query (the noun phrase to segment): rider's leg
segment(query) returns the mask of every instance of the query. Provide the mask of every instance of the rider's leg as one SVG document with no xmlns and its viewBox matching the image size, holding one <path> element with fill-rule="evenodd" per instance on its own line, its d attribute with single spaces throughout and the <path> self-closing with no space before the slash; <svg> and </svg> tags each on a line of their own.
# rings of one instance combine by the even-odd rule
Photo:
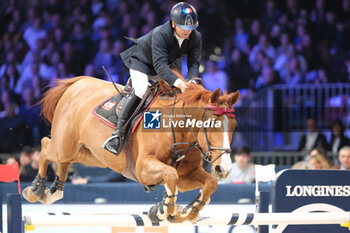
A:
<svg viewBox="0 0 350 233">
<path fill-rule="evenodd" d="M 118 155 L 122 148 L 122 138 L 123 136 L 121 130 L 125 123 L 134 111 L 140 102 L 147 90 L 148 86 L 148 76 L 145 74 L 135 70 L 130 70 L 130 77 L 131 75 L 133 89 L 127 97 L 121 111 L 117 121 L 116 128 L 111 137 L 106 140 L 103 147 L 112 153 Z"/>
</svg>

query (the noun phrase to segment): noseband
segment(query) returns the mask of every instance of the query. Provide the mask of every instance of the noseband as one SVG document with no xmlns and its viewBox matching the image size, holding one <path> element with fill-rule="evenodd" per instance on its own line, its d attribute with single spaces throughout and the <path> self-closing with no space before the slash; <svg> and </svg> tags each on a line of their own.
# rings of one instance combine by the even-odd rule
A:
<svg viewBox="0 0 350 233">
<path fill-rule="evenodd" d="M 173 160 L 172 165 L 173 165 L 183 159 L 188 151 L 195 148 L 199 149 L 201 155 L 203 160 L 211 164 L 215 162 L 217 159 L 221 158 L 223 154 L 227 153 L 231 153 L 231 148 L 215 147 L 211 146 L 209 141 L 206 127 L 204 127 L 204 131 L 208 150 L 204 150 L 200 145 L 198 141 L 191 128 L 189 129 L 194 139 L 194 143 L 182 142 L 176 143 L 175 133 L 173 125 L 171 123 L 174 143 L 172 144 Z M 202 122 L 206 120 L 206 112 L 208 109 L 211 110 L 214 115 L 220 115 L 225 114 L 231 118 L 235 118 L 234 112 L 234 108 L 224 108 L 218 107 L 211 105 L 207 105 L 204 109 L 202 118 Z M 212 161 L 212 155 L 214 150 L 222 151 L 223 152 Z M 189 147 L 180 150 L 176 150 L 176 145 L 188 145 Z M 187 121 L 186 115 L 184 111 L 184 102 L 182 106 L 182 110 L 185 120 Z M 175 98 L 172 113 L 173 116 L 176 102 L 176 96 Z"/>
</svg>

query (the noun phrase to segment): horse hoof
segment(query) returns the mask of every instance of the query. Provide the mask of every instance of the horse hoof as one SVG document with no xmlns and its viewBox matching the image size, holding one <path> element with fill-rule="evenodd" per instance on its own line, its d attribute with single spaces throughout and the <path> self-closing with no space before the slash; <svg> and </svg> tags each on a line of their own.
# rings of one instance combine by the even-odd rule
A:
<svg viewBox="0 0 350 233">
<path fill-rule="evenodd" d="M 51 204 L 58 200 L 63 198 L 63 191 L 61 190 L 57 190 L 53 193 L 51 194 L 50 190 L 47 188 L 46 187 L 44 195 L 39 199 L 39 203 L 40 202 L 43 204 Z"/>
<path fill-rule="evenodd" d="M 161 222 L 163 220 L 159 218 L 157 214 L 159 209 L 159 206 L 157 205 L 153 206 L 152 206 L 148 213 L 148 216 L 151 221 L 155 223 Z"/>
<path fill-rule="evenodd" d="M 167 220 L 171 223 L 176 223 L 176 221 L 175 216 L 173 216 L 169 215 L 167 218 Z"/>
<path fill-rule="evenodd" d="M 197 222 L 200 216 L 201 215 L 197 214 L 193 217 L 189 218 L 189 221 L 193 223 L 194 224 Z"/>
<path fill-rule="evenodd" d="M 32 191 L 32 186 L 29 186 L 23 190 L 22 195 L 26 200 L 33 203 L 38 201 L 41 197 L 34 194 L 33 189 Z"/>
</svg>

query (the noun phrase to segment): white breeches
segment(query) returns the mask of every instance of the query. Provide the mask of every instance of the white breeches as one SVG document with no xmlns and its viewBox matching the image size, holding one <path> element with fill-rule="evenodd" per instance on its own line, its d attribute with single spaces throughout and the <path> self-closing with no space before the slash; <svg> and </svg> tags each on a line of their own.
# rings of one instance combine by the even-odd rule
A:
<svg viewBox="0 0 350 233">
<path fill-rule="evenodd" d="M 149 82 L 148 82 L 150 77 L 151 78 L 152 76 L 149 77 L 148 75 L 136 70 L 130 69 L 130 77 L 132 81 L 132 86 L 134 89 L 136 97 L 137 96 L 142 99 L 147 90 Z"/>
</svg>

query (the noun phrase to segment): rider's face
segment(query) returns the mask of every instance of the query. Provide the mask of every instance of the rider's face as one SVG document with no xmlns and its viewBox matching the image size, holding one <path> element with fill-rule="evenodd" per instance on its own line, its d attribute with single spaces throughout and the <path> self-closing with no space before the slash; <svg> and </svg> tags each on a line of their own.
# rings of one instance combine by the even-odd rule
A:
<svg viewBox="0 0 350 233">
<path fill-rule="evenodd" d="M 172 25 L 176 33 L 180 38 L 184 39 L 188 39 L 190 34 L 191 34 L 192 30 L 184 30 L 177 26 L 176 26 L 174 22 L 172 22 Z"/>
</svg>

